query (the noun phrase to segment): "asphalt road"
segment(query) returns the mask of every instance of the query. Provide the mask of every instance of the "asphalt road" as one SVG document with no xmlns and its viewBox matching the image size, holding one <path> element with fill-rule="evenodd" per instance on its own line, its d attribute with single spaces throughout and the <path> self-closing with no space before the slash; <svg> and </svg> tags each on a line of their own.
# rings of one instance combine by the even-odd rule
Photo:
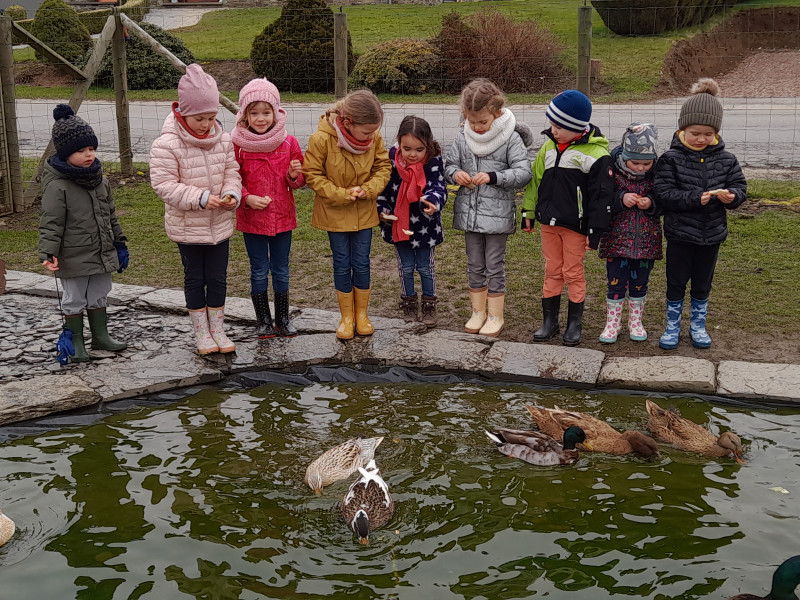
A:
<svg viewBox="0 0 800 600">
<path fill-rule="evenodd" d="M 743 166 L 758 168 L 800 169 L 800 100 L 793 98 L 771 99 L 726 99 L 722 135 L 728 149 L 736 154 Z M 648 121 L 656 123 L 660 133 L 660 150 L 667 149 L 676 125 L 682 99 L 677 98 L 652 104 L 594 105 L 592 122 L 609 138 L 612 146 L 617 144 L 626 126 L 633 121 Z M 414 114 L 428 120 L 436 137 L 444 147 L 449 146 L 458 128 L 461 115 L 456 105 L 404 104 L 385 104 L 384 108 L 386 116 L 382 131 L 388 145 L 395 135 L 400 121 L 406 114 Z M 22 156 L 39 156 L 47 146 L 52 125 L 52 110 L 57 100 L 17 100 L 17 122 Z M 134 160 L 147 162 L 151 142 L 159 135 L 162 124 L 170 109 L 169 102 L 133 102 L 129 107 Z M 86 101 L 78 112 L 95 130 L 100 141 L 99 155 L 102 160 L 115 160 L 119 155 L 114 102 Z M 327 105 L 321 104 L 286 104 L 288 114 L 287 129 L 305 147 Z M 545 105 L 511 105 L 517 120 L 527 123 L 537 134 L 546 127 Z M 221 107 L 219 116 L 228 132 L 234 126 L 234 116 Z"/>
</svg>

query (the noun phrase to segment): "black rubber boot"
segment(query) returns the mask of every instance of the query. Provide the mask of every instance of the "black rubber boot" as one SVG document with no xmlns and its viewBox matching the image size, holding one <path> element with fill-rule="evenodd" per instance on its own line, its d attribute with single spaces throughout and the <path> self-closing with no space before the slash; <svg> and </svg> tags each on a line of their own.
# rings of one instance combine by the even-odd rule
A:
<svg viewBox="0 0 800 600">
<path fill-rule="evenodd" d="M 272 318 L 268 300 L 268 290 L 262 292 L 251 296 L 257 318 L 257 338 L 264 339 L 276 337 L 277 333 L 273 326 Z"/>
<path fill-rule="evenodd" d="M 127 349 L 127 344 L 111 337 L 108 332 L 107 325 L 107 313 L 106 308 L 100 308 L 87 311 L 89 324 L 92 337 L 91 344 L 92 349 L 118 352 Z"/>
<path fill-rule="evenodd" d="M 72 342 L 75 350 L 75 355 L 69 358 L 69 362 L 88 362 L 90 358 L 85 348 L 83 332 L 83 312 L 76 315 L 65 315 L 65 326 L 73 332 Z"/>
<path fill-rule="evenodd" d="M 279 336 L 284 337 L 295 337 L 298 333 L 292 324 L 289 317 L 289 309 L 288 292 L 275 292 L 274 296 L 275 310 L 275 328 Z"/>
<path fill-rule="evenodd" d="M 575 303 L 569 300 L 568 305 L 568 310 L 567 325 L 562 339 L 563 345 L 570 346 L 575 346 L 579 344 L 581 340 L 582 330 L 582 321 L 584 306 L 584 302 Z"/>
<path fill-rule="evenodd" d="M 534 342 L 544 342 L 559 334 L 560 330 L 559 323 L 559 318 L 561 295 L 552 297 L 542 298 L 543 322 L 542 326 L 535 332 L 533 338 Z"/>
</svg>

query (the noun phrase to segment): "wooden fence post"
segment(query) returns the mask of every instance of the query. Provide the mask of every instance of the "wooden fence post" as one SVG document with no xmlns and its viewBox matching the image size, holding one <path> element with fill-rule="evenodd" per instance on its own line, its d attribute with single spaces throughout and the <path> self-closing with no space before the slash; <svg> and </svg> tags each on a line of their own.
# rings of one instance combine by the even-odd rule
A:
<svg viewBox="0 0 800 600">
<path fill-rule="evenodd" d="M 22 171 L 16 115 L 15 96 L 14 62 L 12 44 L 12 33 L 13 23 L 11 18 L 6 16 L 0 16 L 0 80 L 2 80 L 2 102 L 5 127 L 5 133 L 9 167 L 10 187 L 14 212 L 21 212 L 24 208 L 22 178 Z"/>
<path fill-rule="evenodd" d="M 344 97 L 347 93 L 347 79 L 348 75 L 347 52 L 347 14 L 342 12 L 334 13 L 334 66 L 335 88 L 335 95 L 337 99 Z"/>
<path fill-rule="evenodd" d="M 592 14 L 592 6 L 583 4 L 585 5 L 578 7 L 578 24 L 577 47 L 577 79 L 576 86 L 578 90 L 589 96 L 591 91 L 591 56 L 592 26 L 591 22 Z"/>
<path fill-rule="evenodd" d="M 133 157 L 130 127 L 126 61 L 125 40 L 125 31 L 119 13 L 119 9 L 115 7 L 111 10 L 115 21 L 115 28 L 112 40 L 112 63 L 114 82 L 119 153 L 121 172 L 125 175 L 133 175 Z"/>
</svg>

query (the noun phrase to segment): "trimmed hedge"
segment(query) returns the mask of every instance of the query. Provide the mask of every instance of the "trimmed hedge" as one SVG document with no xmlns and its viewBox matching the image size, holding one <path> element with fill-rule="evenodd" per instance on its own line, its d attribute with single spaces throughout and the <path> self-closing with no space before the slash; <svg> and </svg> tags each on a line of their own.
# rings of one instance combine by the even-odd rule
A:
<svg viewBox="0 0 800 600">
<path fill-rule="evenodd" d="M 128 88 L 132 90 L 155 89 L 175 89 L 182 74 L 164 58 L 154 52 L 145 42 L 135 35 L 131 35 L 130 40 L 125 44 Z M 196 62 L 194 56 L 181 40 L 160 28 L 149 23 L 140 23 L 140 27 L 178 58 L 186 64 Z M 104 56 L 99 70 L 96 76 L 97 85 L 104 87 L 113 87 L 112 53 L 110 46 Z M 83 64 L 87 63 L 90 52 L 83 58 Z"/>
<path fill-rule="evenodd" d="M 102 30 L 108 18 L 112 13 L 110 8 L 87 11 L 77 13 L 79 18 L 84 23 L 91 34 L 99 34 Z M 141 22 L 145 15 L 149 12 L 150 6 L 150 0 L 129 0 L 125 4 L 120 7 L 120 12 L 125 14 L 133 20 L 137 22 Z"/>
<path fill-rule="evenodd" d="M 30 32 L 39 39 L 69 61 L 74 63 L 80 60 L 92 46 L 92 39 L 87 29 L 79 19 L 75 10 L 67 5 L 61 0 L 44 0 L 36 12 Z M 36 56 L 38 60 L 45 60 L 37 51 Z"/>
<path fill-rule="evenodd" d="M 349 78 L 349 87 L 354 88 L 368 88 L 376 93 L 420 94 L 427 93 L 439 93 L 442 88 L 441 72 L 442 66 L 437 49 L 427 41 L 401 38 L 388 41 L 375 46 L 360 56 Z"/>
<path fill-rule="evenodd" d="M 27 19 L 27 10 L 23 7 L 19 5 L 12 5 L 4 10 L 4 15 L 10 17 L 14 21 L 24 20 Z"/>
<path fill-rule="evenodd" d="M 736 3 L 736 0 L 732 3 L 721 0 L 656 0 L 643 3 L 638 0 L 591 0 L 592 5 L 598 13 L 606 26 L 613 32 L 619 35 L 653 35 L 701 24 L 714 15 Z"/>
<path fill-rule="evenodd" d="M 270 24 L 254 39 L 251 49 L 251 60 L 254 73 L 259 77 L 267 77 L 283 92 L 316 92 L 329 93 L 334 91 L 334 20 L 333 13 L 324 0 L 288 0 L 281 11 L 280 17 Z M 348 31 L 347 43 L 348 73 L 353 65 L 352 42 Z"/>
</svg>

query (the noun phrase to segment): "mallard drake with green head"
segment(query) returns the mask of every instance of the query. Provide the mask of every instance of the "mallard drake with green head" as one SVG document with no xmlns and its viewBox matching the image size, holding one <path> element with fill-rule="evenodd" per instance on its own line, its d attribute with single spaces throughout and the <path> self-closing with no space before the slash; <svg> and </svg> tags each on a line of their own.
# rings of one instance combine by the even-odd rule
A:
<svg viewBox="0 0 800 600">
<path fill-rule="evenodd" d="M 15 531 L 15 526 L 14 522 L 0 511 L 0 546 L 3 546 L 13 535 Z"/>
<path fill-rule="evenodd" d="M 663 409 L 647 398 L 646 407 L 649 417 L 647 428 L 657 440 L 671 444 L 683 450 L 698 452 L 713 457 L 723 457 L 733 455 L 738 463 L 743 464 L 742 444 L 740 438 L 732 432 L 726 432 L 717 437 L 703 427 L 681 416 L 677 409 L 673 408 L 667 410 Z"/>
<path fill-rule="evenodd" d="M 773 574 L 771 590 L 767 596 L 759 596 L 751 594 L 739 594 L 732 597 L 728 600 L 799 600 L 795 590 L 800 583 L 800 555 L 788 559 L 781 564 Z"/>
<path fill-rule="evenodd" d="M 588 449 L 592 449 L 591 444 L 586 442 L 586 435 L 580 427 L 571 426 L 563 434 L 563 445 L 552 437 L 542 432 L 517 430 L 502 428 L 496 428 L 492 431 L 485 431 L 486 435 L 497 445 L 499 451 L 508 456 L 517 458 L 536 465 L 546 466 L 572 464 L 578 459 L 578 451 L 575 446 L 580 443 Z"/>
<path fill-rule="evenodd" d="M 621 433 L 603 421 L 595 417 L 584 413 L 562 410 L 557 405 L 554 409 L 526 405 L 526 408 L 536 422 L 540 430 L 557 440 L 561 440 L 565 430 L 571 426 L 577 426 L 583 430 L 594 451 L 620 455 L 629 454 L 634 452 L 647 457 L 652 457 L 658 455 L 658 445 L 652 438 L 638 431 L 626 431 Z"/>
<path fill-rule="evenodd" d="M 305 481 L 318 496 L 324 487 L 340 479 L 349 478 L 359 467 L 363 467 L 373 459 L 375 450 L 382 441 L 384 437 L 367 438 L 357 437 L 349 440 L 335 447 L 328 450 L 310 464 L 307 468 L 305 476 Z"/>
<path fill-rule="evenodd" d="M 359 543 L 363 545 L 368 544 L 370 532 L 375 530 L 384 525 L 391 519 L 394 511 L 394 503 L 389 491 L 388 486 L 381 476 L 374 460 L 371 460 L 366 467 L 358 467 L 361 477 L 352 484 L 340 505 L 340 513 L 342 518 L 348 526 L 359 538 Z"/>
</svg>

